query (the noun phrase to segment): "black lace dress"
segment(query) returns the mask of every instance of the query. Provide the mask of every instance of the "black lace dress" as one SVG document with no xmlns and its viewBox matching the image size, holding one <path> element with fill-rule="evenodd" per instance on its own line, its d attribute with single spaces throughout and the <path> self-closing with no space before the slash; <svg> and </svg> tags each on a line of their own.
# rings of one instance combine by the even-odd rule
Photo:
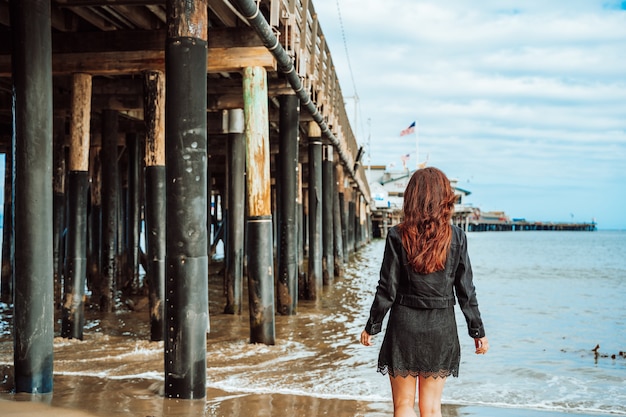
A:
<svg viewBox="0 0 626 417">
<path fill-rule="evenodd" d="M 439 377 L 458 376 L 460 359 L 460 347 L 454 308 L 457 299 L 466 320 L 470 338 L 484 337 L 485 333 L 478 306 L 468 253 L 465 232 L 453 225 L 452 241 L 444 270 L 425 275 L 418 274 L 409 267 L 397 225 L 389 230 L 377 289 L 365 330 L 372 335 L 380 333 L 384 316 L 391 310 L 378 361 L 378 372 L 395 376 L 408 376 Z"/>
</svg>

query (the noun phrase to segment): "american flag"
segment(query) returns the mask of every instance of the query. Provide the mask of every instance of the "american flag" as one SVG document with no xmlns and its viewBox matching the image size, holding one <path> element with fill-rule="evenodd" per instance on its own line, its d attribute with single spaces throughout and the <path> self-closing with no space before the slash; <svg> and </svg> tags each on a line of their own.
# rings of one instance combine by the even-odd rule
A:
<svg viewBox="0 0 626 417">
<path fill-rule="evenodd" d="M 410 158 L 410 154 L 407 153 L 407 154 L 400 156 L 400 158 L 402 162 L 403 168 L 406 169 L 406 166 L 407 162 Z"/>
<path fill-rule="evenodd" d="M 403 136 L 408 135 L 414 133 L 416 125 L 416 123 L 414 120 L 407 128 L 401 131 L 400 136 Z"/>
</svg>

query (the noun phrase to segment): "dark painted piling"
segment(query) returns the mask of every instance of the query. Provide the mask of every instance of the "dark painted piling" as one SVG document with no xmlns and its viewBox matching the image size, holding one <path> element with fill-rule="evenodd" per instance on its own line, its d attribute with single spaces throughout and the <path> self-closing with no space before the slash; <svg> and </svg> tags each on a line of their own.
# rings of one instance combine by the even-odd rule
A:
<svg viewBox="0 0 626 417">
<path fill-rule="evenodd" d="M 68 175 L 68 194 L 69 198 L 68 217 L 67 249 L 65 261 L 64 286 L 64 293 L 62 307 L 62 316 L 61 337 L 83 340 L 85 287 L 87 270 L 86 253 L 87 206 L 89 180 L 87 171 L 70 171 Z"/>
<path fill-rule="evenodd" d="M 351 190 L 350 195 L 350 200 L 348 203 L 348 229 L 347 233 L 348 239 L 348 251 L 350 257 L 355 253 L 356 241 L 356 204 L 354 198 L 355 191 Z"/>
<path fill-rule="evenodd" d="M 348 222 L 346 198 L 345 187 L 345 178 L 343 170 L 339 169 L 337 173 L 337 180 L 338 202 L 340 214 L 341 233 L 342 245 L 342 250 L 344 258 L 350 259 L 350 253 L 348 249 Z"/>
<path fill-rule="evenodd" d="M 298 282 L 297 293 L 299 299 L 306 299 L 305 291 L 306 287 L 306 281 L 307 272 L 305 269 L 304 262 L 307 243 L 306 242 L 306 221 L 304 201 L 303 180 L 303 172 L 302 163 L 298 163 L 297 183 L 296 212 L 297 220 L 296 241 L 298 242 L 297 257 L 297 269 L 298 273 L 297 284 Z"/>
<path fill-rule="evenodd" d="M 207 135 L 206 131 L 207 85 L 207 41 L 208 29 L 206 1 L 167 0 L 166 70 L 166 125 L 166 232 L 165 341 L 164 346 L 165 396 L 172 398 L 197 399 L 206 397 L 206 334 L 208 326 L 208 267 L 207 244 Z"/>
<path fill-rule="evenodd" d="M 144 76 L 144 119 L 146 126 L 145 159 L 145 226 L 147 266 L 146 275 L 149 297 L 149 311 L 151 335 L 151 341 L 158 341 L 163 340 L 164 327 L 165 273 L 166 239 L 166 200 L 165 135 L 165 75 L 159 71 L 145 71 Z"/>
<path fill-rule="evenodd" d="M 244 134 L 244 109 L 233 109 L 228 111 L 228 149 L 227 202 L 225 270 L 225 287 L 226 305 L 223 313 L 232 314 L 241 314 L 243 301 L 244 234 L 245 216 L 245 184 L 246 140 Z"/>
<path fill-rule="evenodd" d="M 89 172 L 90 178 L 90 199 L 91 203 L 90 208 L 88 231 L 87 278 L 87 286 L 96 296 L 93 298 L 97 301 L 102 278 L 101 273 L 102 222 L 102 174 L 101 151 L 101 130 L 92 133 L 92 138 L 90 152 Z"/>
<path fill-rule="evenodd" d="M 146 242 L 147 268 L 146 275 L 149 297 L 150 340 L 155 341 L 163 340 L 164 323 L 163 319 L 165 294 L 165 263 L 166 247 L 165 232 L 166 228 L 165 221 L 165 165 L 151 165 L 146 167 L 145 176 L 145 191 L 146 195 L 145 216 Z"/>
<path fill-rule="evenodd" d="M 265 69 L 260 67 L 246 67 L 243 73 L 243 87 L 245 122 L 247 174 L 248 212 L 247 229 L 248 235 L 247 244 L 248 266 L 247 270 L 248 282 L 250 325 L 250 343 L 275 344 L 274 303 L 274 283 L 271 193 L 270 159 L 268 112 L 267 77 Z"/>
<path fill-rule="evenodd" d="M 308 240 L 309 244 L 308 259 L 307 296 L 308 300 L 315 300 L 320 296 L 323 284 L 322 265 L 322 200 L 323 196 L 322 191 L 322 148 L 321 131 L 318 125 L 314 122 L 309 122 L 308 138 L 309 142 L 308 148 L 309 152 L 308 170 L 309 174 L 308 189 L 308 215 L 309 233 Z"/>
<path fill-rule="evenodd" d="M 53 232 L 53 255 L 54 291 L 55 307 L 59 305 L 62 299 L 62 283 L 65 247 L 63 243 L 64 235 L 63 231 L 65 227 L 65 188 L 66 168 L 65 145 L 65 116 L 61 117 L 55 117 L 53 123 Z"/>
<path fill-rule="evenodd" d="M 136 292 L 139 288 L 139 263 L 140 226 L 142 206 L 142 186 L 143 182 L 141 179 L 143 153 L 141 147 L 141 141 L 136 132 L 130 132 L 126 134 L 126 147 L 128 155 L 128 187 L 126 196 L 126 229 L 126 271 L 125 278 L 126 282 L 125 287 L 132 292 Z"/>
<path fill-rule="evenodd" d="M 211 156 L 209 152 L 207 155 L 207 178 L 206 185 L 207 187 L 206 191 L 207 199 L 207 225 L 206 223 L 207 231 L 207 253 L 209 265 L 211 264 L 214 251 L 212 246 L 213 240 L 213 206 L 212 208 L 213 200 L 213 176 L 215 169 L 214 165 L 211 160 Z M 209 331 L 210 329 L 210 323 L 209 325 Z"/>
<path fill-rule="evenodd" d="M 53 351 L 54 321 L 52 231 L 52 140 L 53 134 L 51 57 L 52 53 L 50 25 L 51 13 L 50 2 L 46 0 L 11 0 L 10 5 L 13 48 L 12 58 L 14 125 L 12 148 L 14 156 L 14 202 L 13 211 L 15 234 L 15 246 L 13 276 L 14 286 L 14 376 L 16 392 L 49 393 L 53 388 Z"/>
<path fill-rule="evenodd" d="M 73 74 L 72 101 L 72 111 L 70 129 L 69 167 L 68 184 L 68 211 L 67 252 L 65 258 L 61 337 L 83 340 L 85 290 L 87 267 L 87 214 L 89 183 L 88 167 L 89 163 L 89 155 L 91 99 L 92 81 L 91 76 L 87 74 Z"/>
<path fill-rule="evenodd" d="M 298 136 L 299 114 L 299 101 L 296 95 L 280 95 L 279 100 L 280 106 L 279 129 L 279 145 L 278 164 L 279 174 L 277 179 L 279 187 L 279 229 L 277 295 L 277 311 L 284 315 L 296 314 L 298 294 L 298 225 L 297 206 L 298 184 Z"/>
<path fill-rule="evenodd" d="M 354 230 L 354 252 L 358 251 L 362 244 L 363 232 L 363 228 L 361 222 L 361 203 L 360 194 L 357 192 L 354 193 L 355 197 L 354 204 L 355 209 Z"/>
<path fill-rule="evenodd" d="M 2 264 L 0 275 L 0 301 L 7 303 L 11 303 L 13 299 L 12 264 L 14 249 L 14 241 L 12 215 L 12 172 L 12 156 L 9 152 L 5 157 L 4 197 L 3 225 Z"/>
<path fill-rule="evenodd" d="M 331 284 L 334 278 L 335 271 L 334 260 L 334 238 L 333 205 L 335 185 L 334 176 L 333 151 L 332 146 L 326 145 L 323 148 L 322 177 L 322 190 L 323 194 L 322 201 L 322 260 L 323 282 L 326 285 Z"/>
<path fill-rule="evenodd" d="M 101 252 L 101 279 L 96 298 L 102 312 L 113 312 L 115 298 L 117 274 L 118 228 L 119 184 L 119 173 L 117 160 L 118 134 L 118 112 L 107 109 L 102 112 L 102 144 L 101 157 L 103 169 L 107 171 L 102 177 L 102 195 L 107 197 L 102 199 Z"/>
<path fill-rule="evenodd" d="M 343 170 L 340 164 L 336 162 L 335 167 L 335 186 L 333 192 L 333 233 L 334 247 L 333 245 L 334 253 L 334 273 L 336 277 L 342 277 L 344 274 L 344 261 L 342 216 L 340 200 L 340 191 L 339 193 L 340 184 L 343 182 L 342 177 Z"/>
</svg>

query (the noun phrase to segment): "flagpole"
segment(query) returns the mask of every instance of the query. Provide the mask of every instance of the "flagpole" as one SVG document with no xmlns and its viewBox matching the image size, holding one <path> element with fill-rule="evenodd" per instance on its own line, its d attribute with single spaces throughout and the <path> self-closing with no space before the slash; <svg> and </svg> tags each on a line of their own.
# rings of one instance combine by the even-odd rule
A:
<svg viewBox="0 0 626 417">
<path fill-rule="evenodd" d="M 419 124 L 416 118 L 415 126 L 416 146 L 416 169 L 419 169 L 419 135 L 418 130 Z"/>
</svg>

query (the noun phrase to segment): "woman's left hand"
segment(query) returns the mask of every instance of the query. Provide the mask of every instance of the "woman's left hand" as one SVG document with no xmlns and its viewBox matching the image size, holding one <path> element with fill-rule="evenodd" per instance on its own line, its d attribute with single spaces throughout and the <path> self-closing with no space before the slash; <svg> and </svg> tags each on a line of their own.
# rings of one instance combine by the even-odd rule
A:
<svg viewBox="0 0 626 417">
<path fill-rule="evenodd" d="M 372 344 L 371 339 L 373 337 L 364 330 L 361 333 L 360 339 L 360 343 L 364 345 L 365 346 L 371 346 Z"/>
<path fill-rule="evenodd" d="M 488 340 L 485 336 L 481 338 L 477 338 L 473 340 L 475 340 L 475 345 L 476 349 L 475 353 L 478 354 L 486 354 L 489 349 L 489 345 Z"/>
</svg>

